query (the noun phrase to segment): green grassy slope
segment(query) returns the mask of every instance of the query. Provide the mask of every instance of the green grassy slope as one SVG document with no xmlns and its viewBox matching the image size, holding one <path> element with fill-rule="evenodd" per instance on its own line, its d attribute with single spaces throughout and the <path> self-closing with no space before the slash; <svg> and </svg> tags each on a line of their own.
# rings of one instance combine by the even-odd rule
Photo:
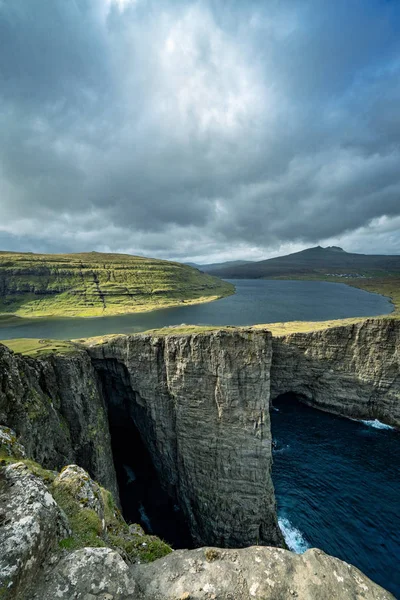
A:
<svg viewBox="0 0 400 600">
<path fill-rule="evenodd" d="M 89 253 L 62 255 L 0 252 L 0 314 L 15 314 L 23 317 L 42 316 L 83 316 L 87 317 L 138 312 L 170 306 L 210 301 L 234 293 L 234 286 L 183 264 L 141 257 L 118 254 Z"/>
</svg>

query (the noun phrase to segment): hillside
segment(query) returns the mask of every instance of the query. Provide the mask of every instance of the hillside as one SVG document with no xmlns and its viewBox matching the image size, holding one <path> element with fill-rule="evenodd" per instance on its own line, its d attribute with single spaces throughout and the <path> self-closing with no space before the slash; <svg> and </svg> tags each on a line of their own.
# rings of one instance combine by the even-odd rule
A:
<svg viewBox="0 0 400 600">
<path fill-rule="evenodd" d="M 184 264 L 141 257 L 119 254 L 88 253 L 76 254 L 44 254 L 0 252 L 0 313 L 22 316 L 94 316 L 111 315 L 145 311 L 174 305 L 206 302 L 234 293 L 234 286 Z"/>
<path fill-rule="evenodd" d="M 319 276 L 357 277 L 378 277 L 396 273 L 400 274 L 400 256 L 355 254 L 345 252 L 342 248 L 334 247 L 323 248 L 319 246 L 288 255 L 242 265 L 227 266 L 223 268 L 216 268 L 211 271 L 214 275 L 222 276 L 228 278 L 278 278 L 308 275 Z"/>
<path fill-rule="evenodd" d="M 193 263 L 184 263 L 201 270 L 205 272 L 212 272 L 218 269 L 223 269 L 227 268 L 231 269 L 242 265 L 253 264 L 253 261 L 239 260 L 234 261 L 229 261 L 218 263 L 201 264 Z"/>
</svg>

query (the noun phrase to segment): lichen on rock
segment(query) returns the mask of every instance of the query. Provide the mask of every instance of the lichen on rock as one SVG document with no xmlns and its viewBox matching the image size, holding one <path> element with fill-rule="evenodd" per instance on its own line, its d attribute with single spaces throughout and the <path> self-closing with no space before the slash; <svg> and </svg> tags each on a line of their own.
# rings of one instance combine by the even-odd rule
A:
<svg viewBox="0 0 400 600">
<path fill-rule="evenodd" d="M 69 535 L 69 527 L 65 516 L 41 479 L 32 474 L 28 467 L 22 462 L 17 462 L 0 468 L 0 582 L 1 598 L 18 598 L 25 588 L 32 583 L 39 569 L 52 551 L 56 550 L 58 540 Z"/>
<path fill-rule="evenodd" d="M 3 455 L 9 456 L 13 456 L 16 458 L 26 458 L 26 453 L 24 447 L 18 442 L 16 434 L 13 430 L 7 427 L 0 425 L 0 457 Z"/>
</svg>

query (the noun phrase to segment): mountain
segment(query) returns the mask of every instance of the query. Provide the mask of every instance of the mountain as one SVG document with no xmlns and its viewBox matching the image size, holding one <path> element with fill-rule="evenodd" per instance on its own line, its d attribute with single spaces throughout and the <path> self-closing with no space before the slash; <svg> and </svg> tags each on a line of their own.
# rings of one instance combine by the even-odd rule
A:
<svg viewBox="0 0 400 600">
<path fill-rule="evenodd" d="M 231 284 L 186 265 L 174 262 L 121 254 L 109 254 L 94 252 L 75 254 L 44 254 L 0 252 L 0 313 L 12 313 L 21 316 L 100 316 L 144 311 L 162 307 L 210 301 L 234 293 L 234 288 Z"/>
<path fill-rule="evenodd" d="M 234 261 L 229 261 L 218 263 L 203 264 L 189 263 L 184 263 L 190 266 L 194 267 L 205 272 L 212 272 L 216 270 L 227 268 L 233 268 L 244 265 L 251 264 L 253 263 L 253 261 L 239 260 Z"/>
<path fill-rule="evenodd" d="M 400 255 L 368 255 L 345 252 L 342 248 L 334 246 L 324 248 L 317 246 L 302 251 L 279 257 L 237 266 L 227 266 L 210 270 L 211 274 L 226 278 L 287 278 L 323 277 L 330 276 L 359 278 L 364 277 L 384 277 L 390 274 L 400 274 Z"/>
</svg>

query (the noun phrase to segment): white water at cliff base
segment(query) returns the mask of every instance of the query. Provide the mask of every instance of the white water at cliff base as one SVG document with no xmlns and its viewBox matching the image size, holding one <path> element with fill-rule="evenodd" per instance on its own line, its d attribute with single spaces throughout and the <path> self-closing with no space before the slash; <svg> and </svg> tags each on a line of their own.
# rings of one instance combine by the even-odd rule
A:
<svg viewBox="0 0 400 600">
<path fill-rule="evenodd" d="M 278 523 L 283 535 L 288 548 L 298 554 L 304 553 L 310 546 L 306 541 L 303 536 L 301 532 L 297 528 L 293 526 L 289 519 L 283 517 L 278 519 Z"/>
<path fill-rule="evenodd" d="M 366 425 L 374 428 L 379 429 L 393 430 L 395 428 L 391 426 L 383 423 L 376 419 L 374 420 L 362 420 L 361 422 Z"/>
</svg>

